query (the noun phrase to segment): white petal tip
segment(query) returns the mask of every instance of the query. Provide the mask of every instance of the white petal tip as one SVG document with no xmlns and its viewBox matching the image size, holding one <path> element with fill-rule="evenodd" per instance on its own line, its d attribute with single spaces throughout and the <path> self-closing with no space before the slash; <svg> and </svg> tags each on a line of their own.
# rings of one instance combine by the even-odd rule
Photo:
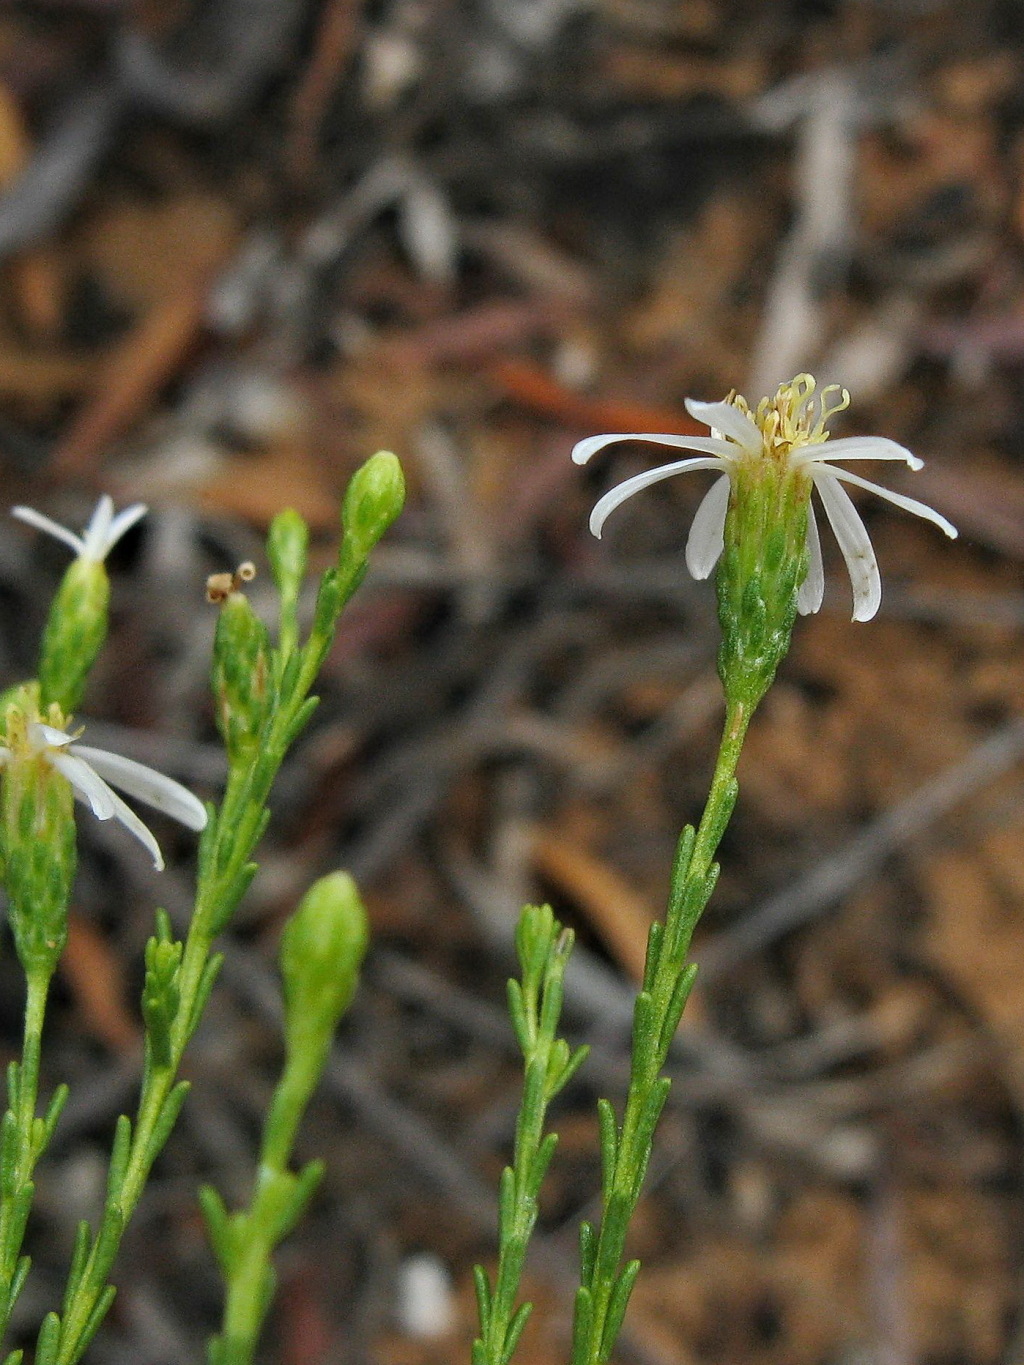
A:
<svg viewBox="0 0 1024 1365">
<path fill-rule="evenodd" d="M 599 435 L 586 438 L 576 443 L 572 449 L 571 456 L 573 462 L 579 465 L 586 464 L 594 453 L 613 438 L 606 435 Z"/>
</svg>

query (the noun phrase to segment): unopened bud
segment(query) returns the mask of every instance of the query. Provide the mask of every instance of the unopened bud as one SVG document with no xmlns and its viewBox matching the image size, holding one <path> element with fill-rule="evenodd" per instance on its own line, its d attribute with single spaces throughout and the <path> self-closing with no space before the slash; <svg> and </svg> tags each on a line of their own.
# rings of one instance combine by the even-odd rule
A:
<svg viewBox="0 0 1024 1365">
<path fill-rule="evenodd" d="M 221 603 L 214 644 L 212 683 L 216 706 L 217 723 L 232 761 L 250 757 L 258 747 L 262 730 L 271 708 L 272 690 L 271 649 L 268 631 L 238 587 L 253 576 L 252 566 L 244 563 L 234 575 L 215 575 L 229 579 L 227 591 L 220 595 L 221 583 L 207 585 L 208 598 Z"/>
<path fill-rule="evenodd" d="M 284 599 L 293 600 L 297 597 L 306 573 L 309 532 L 307 525 L 296 510 L 288 508 L 277 515 L 271 524 L 267 540 L 267 554 L 278 590 Z"/>
<path fill-rule="evenodd" d="M 335 872 L 318 880 L 307 893 L 283 930 L 280 951 L 280 964 L 284 987 L 286 1042 L 290 1058 L 309 1068 L 311 1075 L 318 1075 L 337 1025 L 352 999 L 358 982 L 358 974 L 368 943 L 368 918 L 353 879 L 343 872 Z"/>
<path fill-rule="evenodd" d="M 392 452 L 382 451 L 372 456 L 352 477 L 344 498 L 341 515 L 343 532 L 342 555 L 352 560 L 363 560 L 402 510 L 405 497 L 405 482 L 400 462 Z"/>
</svg>

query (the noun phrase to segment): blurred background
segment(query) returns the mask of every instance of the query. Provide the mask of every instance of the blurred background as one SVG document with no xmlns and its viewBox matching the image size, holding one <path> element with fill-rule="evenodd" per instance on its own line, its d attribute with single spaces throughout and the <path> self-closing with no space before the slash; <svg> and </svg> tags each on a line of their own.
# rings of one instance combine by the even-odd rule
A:
<svg viewBox="0 0 1024 1365">
<path fill-rule="evenodd" d="M 803 369 L 850 388 L 854 406 L 835 430 L 895 437 L 927 460 L 925 472 L 894 482 L 960 525 L 959 543 L 877 501 L 862 502 L 886 584 L 879 618 L 854 627 L 843 561 L 827 537 L 825 609 L 796 626 L 793 650 L 750 733 L 721 881 L 696 943 L 703 970 L 672 1061 L 675 1082 L 632 1245 L 645 1264 L 617 1358 L 642 1365 L 961 1365 L 1021 1360 L 1024 1066 L 1023 560 L 1024 556 L 1024 9 L 1014 0 L 62 0 L 0 6 L 0 455 L 5 497 L 81 527 L 100 490 L 152 510 L 113 555 L 113 631 L 84 707 L 90 742 L 136 756 L 215 797 L 224 772 L 206 683 L 214 611 L 203 599 L 206 574 L 257 561 L 251 600 L 273 611 L 260 539 L 273 512 L 290 503 L 312 521 L 319 565 L 333 555 L 339 497 L 352 470 L 380 446 L 404 460 L 411 496 L 346 619 L 319 688 L 324 702 L 281 777 L 259 879 L 240 910 L 215 998 L 187 1064 L 195 1088 L 121 1253 L 118 1299 L 91 1357 L 108 1365 L 194 1363 L 219 1316 L 219 1287 L 194 1198 L 201 1179 L 246 1199 L 258 1124 L 280 1059 L 272 967 L 281 922 L 313 877 L 341 865 L 361 880 L 376 934 L 360 992 L 299 1145 L 329 1162 L 321 1198 L 285 1248 L 266 1361 L 437 1365 L 469 1359 L 472 1261 L 493 1259 L 496 1179 L 509 1150 L 519 1077 L 503 1000 L 515 914 L 523 900 L 548 899 L 580 935 L 565 1023 L 594 1056 L 557 1109 L 561 1139 L 528 1281 L 537 1314 L 522 1343 L 522 1365 L 564 1361 L 578 1222 L 598 1187 L 593 1099 L 624 1094 L 629 1007 L 649 920 L 661 911 L 678 827 L 699 815 L 720 725 L 713 587 L 688 580 L 681 553 L 705 477 L 663 483 L 619 512 L 598 544 L 585 527 L 599 492 L 658 458 L 650 447 L 618 446 L 581 472 L 568 461 L 573 441 L 598 431 L 693 431 L 683 397 L 759 396 Z M 181 918 L 190 906 L 192 836 L 159 826 L 173 869 L 158 877 L 122 830 L 85 819 L 73 933 L 50 1022 L 47 1085 L 70 1079 L 74 1093 L 43 1172 L 20 1333 L 58 1301 L 74 1222 L 98 1208 L 113 1121 L 135 1096 L 141 951 L 159 903 Z M 4 684 L 27 675 L 66 549 L 10 521 L 0 526 L 0 658 Z M 22 995 L 16 963 L 0 956 L 0 1048 L 14 1056 Z"/>
</svg>

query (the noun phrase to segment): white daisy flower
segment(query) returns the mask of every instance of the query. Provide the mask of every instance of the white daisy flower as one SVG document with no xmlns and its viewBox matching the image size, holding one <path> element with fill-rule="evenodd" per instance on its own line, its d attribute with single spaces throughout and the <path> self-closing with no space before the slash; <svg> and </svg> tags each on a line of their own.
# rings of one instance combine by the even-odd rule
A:
<svg viewBox="0 0 1024 1365">
<path fill-rule="evenodd" d="M 876 559 L 866 528 L 843 484 L 864 488 L 908 512 L 931 522 L 953 539 L 957 528 L 930 507 L 833 465 L 835 461 L 898 460 L 917 471 L 923 462 L 895 441 L 878 437 L 849 437 L 828 441 L 827 421 L 849 404 L 849 393 L 831 385 L 815 400 L 813 377 L 802 374 L 752 410 L 740 395 L 731 395 L 724 402 L 685 401 L 689 414 L 712 430 L 709 437 L 641 433 L 598 435 L 581 441 L 573 448 L 572 459 L 581 465 L 606 446 L 621 441 L 641 441 L 701 452 L 697 457 L 680 460 L 640 473 L 612 489 L 596 503 L 590 519 L 590 530 L 599 538 L 608 515 L 635 493 L 673 475 L 694 470 L 716 471 L 720 475 L 698 506 L 685 548 L 687 568 L 696 579 L 708 578 L 723 552 L 727 511 L 739 480 L 769 469 L 790 475 L 801 470 L 806 474 L 808 496 L 815 489 L 846 561 L 853 590 L 853 620 L 867 621 L 877 613 L 881 598 L 881 583 Z M 808 509 L 807 534 L 808 570 L 798 595 L 798 609 L 803 615 L 819 610 L 824 594 L 824 573 L 814 506 Z"/>
<path fill-rule="evenodd" d="M 145 504 L 134 504 L 115 515 L 114 504 L 109 495 L 103 494 L 99 500 L 88 525 L 80 536 L 32 508 L 19 505 L 11 509 L 11 514 L 19 520 L 53 536 L 72 548 L 79 559 L 101 564 L 111 550 L 130 528 L 146 515 L 148 508 Z"/>
<path fill-rule="evenodd" d="M 207 823 L 207 811 L 198 798 L 176 781 L 131 759 L 78 743 L 75 735 L 40 721 L 29 721 L 23 731 L 28 756 L 43 759 L 69 782 L 77 798 L 88 804 L 99 820 L 116 819 L 146 847 L 159 871 L 164 865 L 160 849 L 151 831 L 113 789 L 114 786 L 170 816 L 192 830 L 201 831 Z M 15 750 L 0 744 L 0 766 L 13 761 Z M 19 757 L 25 753 L 18 745 Z"/>
</svg>

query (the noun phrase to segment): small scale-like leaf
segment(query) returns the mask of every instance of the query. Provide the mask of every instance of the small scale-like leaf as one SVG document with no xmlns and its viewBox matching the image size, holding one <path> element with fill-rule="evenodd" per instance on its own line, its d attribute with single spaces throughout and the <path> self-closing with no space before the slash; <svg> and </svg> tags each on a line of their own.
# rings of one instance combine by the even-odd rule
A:
<svg viewBox="0 0 1024 1365">
<path fill-rule="evenodd" d="M 148 1160 L 153 1160 L 165 1144 L 177 1120 L 178 1116 L 191 1087 L 189 1082 L 181 1081 L 174 1086 L 165 1100 L 151 1138 L 147 1154 Z"/>
<path fill-rule="evenodd" d="M 507 997 L 508 1009 L 513 1028 L 521 1051 L 525 1056 L 529 1054 L 532 1044 L 531 1035 L 528 1025 L 526 1010 L 522 989 L 519 982 L 515 978 L 510 978 L 507 983 Z"/>
<path fill-rule="evenodd" d="M 560 1093 L 573 1077 L 589 1056 L 590 1049 L 589 1045 L 581 1045 L 569 1057 L 563 1071 L 559 1076 L 552 1092 L 552 1096 Z"/>
<path fill-rule="evenodd" d="M 474 1283 L 476 1295 L 481 1338 L 486 1338 L 489 1333 L 490 1320 L 492 1307 L 492 1298 L 489 1280 L 486 1272 L 482 1266 L 476 1265 L 473 1270 Z"/>
<path fill-rule="evenodd" d="M 35 1357 L 36 1365 L 53 1365 L 56 1360 L 58 1348 L 60 1343 L 61 1321 L 57 1314 L 51 1311 L 45 1317 L 38 1336 Z"/>
<path fill-rule="evenodd" d="M 79 1361 L 88 1348 L 103 1322 L 116 1296 L 116 1288 L 112 1285 L 107 1285 L 98 1298 L 88 1318 L 71 1359 L 75 1361 Z"/>
<path fill-rule="evenodd" d="M 664 927 L 659 921 L 653 921 L 648 933 L 642 989 L 648 993 L 652 992 L 659 962 L 660 952 L 664 931 Z"/>
<path fill-rule="evenodd" d="M 116 1204 L 119 1200 L 131 1149 L 132 1126 L 129 1118 L 122 1114 L 117 1121 L 108 1171 L 107 1188 L 107 1204 Z"/>
<path fill-rule="evenodd" d="M 625 1267 L 617 1279 L 609 1301 L 603 1326 L 599 1357 L 601 1361 L 606 1361 L 610 1356 L 622 1326 L 631 1294 L 642 1264 L 637 1260 L 631 1260 Z"/>
<path fill-rule="evenodd" d="M 225 1280 L 230 1281 L 233 1273 L 235 1257 L 235 1248 L 231 1233 L 231 1227 L 226 1209 L 219 1193 L 209 1185 L 199 1187 L 198 1198 L 209 1238 L 214 1254 Z"/>
<path fill-rule="evenodd" d="M 588 1221 L 582 1221 L 580 1227 L 579 1241 L 580 1245 L 581 1281 L 585 1284 L 591 1282 L 595 1261 L 598 1241 L 594 1225 Z"/>
<path fill-rule="evenodd" d="M 584 1285 L 577 1290 L 574 1307 L 572 1365 L 588 1365 L 589 1356 L 588 1351 L 593 1322 L 594 1312 L 593 1296 L 589 1288 Z"/>
<path fill-rule="evenodd" d="M 515 1173 L 511 1167 L 507 1166 L 502 1171 L 499 1183 L 499 1223 L 503 1233 L 513 1226 L 515 1217 L 516 1193 Z"/>
<path fill-rule="evenodd" d="M 309 1202 L 322 1180 L 325 1168 L 323 1161 L 315 1160 L 308 1163 L 299 1173 L 292 1186 L 290 1197 L 281 1210 L 270 1231 L 275 1245 L 290 1233 L 304 1212 Z"/>
<path fill-rule="evenodd" d="M 25 1254 L 18 1258 L 12 1280 L 7 1305 L 7 1312 L 11 1310 L 19 1297 L 26 1281 L 31 1267 L 31 1258 Z"/>
<path fill-rule="evenodd" d="M 17 1121 L 13 1112 L 9 1109 L 4 1114 L 0 1124 L 0 1190 L 8 1199 L 13 1193 L 17 1179 L 19 1144 L 19 1134 Z"/>
<path fill-rule="evenodd" d="M 56 1088 L 46 1112 L 43 1123 L 44 1129 L 44 1141 L 42 1150 L 45 1150 L 52 1138 L 70 1093 L 68 1085 L 62 1083 Z"/>
<path fill-rule="evenodd" d="M 606 1202 L 610 1196 L 611 1184 L 616 1168 L 618 1149 L 617 1122 L 615 1112 L 610 1102 L 605 1099 L 599 1099 L 597 1106 L 599 1125 L 603 1196 Z"/>
<path fill-rule="evenodd" d="M 513 1355 L 531 1314 L 533 1306 L 531 1302 L 525 1302 L 518 1308 L 509 1325 L 506 1335 L 501 1355 L 501 1365 L 507 1365 Z"/>
<path fill-rule="evenodd" d="M 68 1275 L 62 1307 L 62 1316 L 67 1316 L 72 1300 L 75 1295 L 92 1246 L 92 1237 L 90 1225 L 86 1220 L 81 1220 L 77 1226 L 71 1264 Z"/>
<path fill-rule="evenodd" d="M 319 697 L 311 696 L 305 699 L 287 729 L 282 746 L 284 750 L 289 749 L 308 724 L 319 703 Z"/>
<path fill-rule="evenodd" d="M 697 964 L 693 963 L 683 969 L 676 983 L 664 1019 L 658 1043 L 659 1057 L 663 1063 L 679 1026 L 684 1008 L 691 992 L 698 972 Z"/>
<path fill-rule="evenodd" d="M 215 953 L 210 956 L 203 969 L 194 1000 L 186 1037 L 191 1038 L 205 1010 L 209 997 L 220 971 L 223 961 L 223 954 Z"/>
<path fill-rule="evenodd" d="M 535 1197 L 539 1191 L 558 1144 L 558 1135 L 554 1132 L 549 1132 L 543 1138 L 535 1155 L 528 1174 L 527 1184 L 530 1191 Z"/>
<path fill-rule="evenodd" d="M 104 1211 L 103 1217 L 92 1253 L 92 1262 L 91 1273 L 96 1282 L 104 1280 L 109 1272 L 116 1257 L 124 1227 L 124 1216 L 119 1206 L 108 1206 Z"/>
</svg>

